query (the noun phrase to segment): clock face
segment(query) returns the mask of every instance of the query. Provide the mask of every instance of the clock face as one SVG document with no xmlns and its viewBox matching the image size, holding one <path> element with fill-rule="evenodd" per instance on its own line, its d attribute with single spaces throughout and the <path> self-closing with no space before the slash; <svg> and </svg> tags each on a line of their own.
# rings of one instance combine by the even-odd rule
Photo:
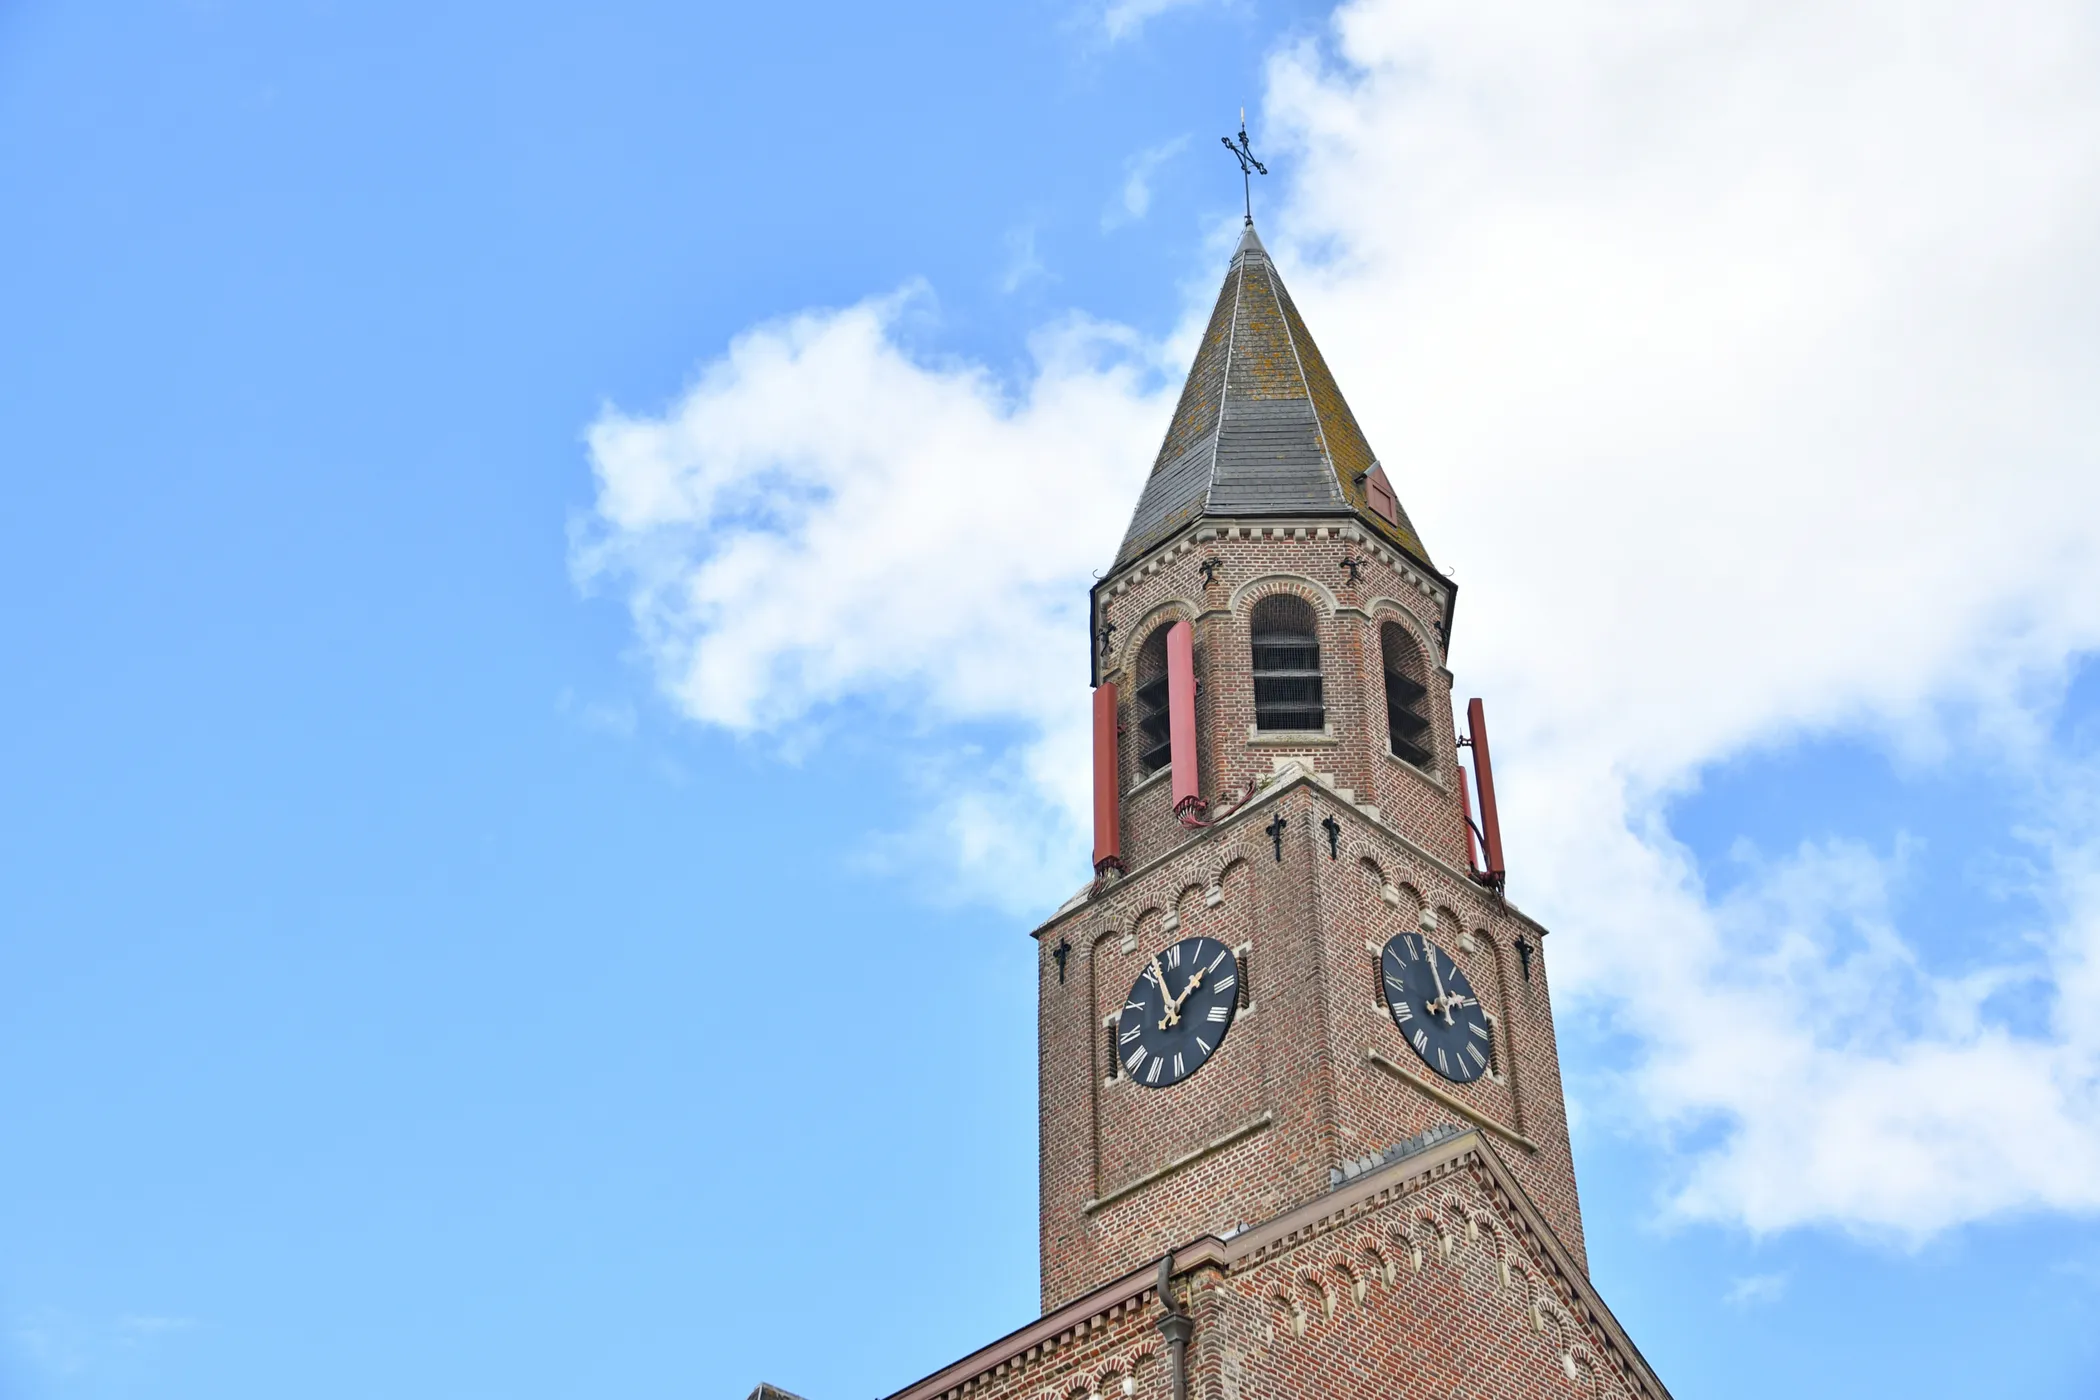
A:
<svg viewBox="0 0 2100 1400">
<path fill-rule="evenodd" d="M 1484 1074 L 1490 1065 L 1491 1029 L 1465 974 L 1445 952 L 1418 934 L 1405 933 L 1394 936 L 1384 947 L 1379 963 L 1384 997 L 1397 1026 L 1426 1065 L 1448 1080 L 1468 1083 Z"/>
<path fill-rule="evenodd" d="M 1239 986 L 1237 962 L 1228 948 L 1217 940 L 1202 937 L 1182 940 L 1156 953 L 1133 984 L 1116 1026 L 1116 1053 L 1124 1076 L 1147 1088 L 1166 1088 L 1197 1072 L 1223 1042 L 1237 1011 Z"/>
</svg>

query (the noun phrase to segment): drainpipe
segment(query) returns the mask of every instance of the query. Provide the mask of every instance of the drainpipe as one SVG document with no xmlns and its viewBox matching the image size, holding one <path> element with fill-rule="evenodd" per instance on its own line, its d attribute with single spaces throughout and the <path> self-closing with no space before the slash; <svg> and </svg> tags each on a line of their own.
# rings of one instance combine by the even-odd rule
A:
<svg viewBox="0 0 2100 1400">
<path fill-rule="evenodd" d="M 1188 819 L 1203 811 L 1207 805 L 1200 796 L 1196 726 L 1195 691 L 1192 650 L 1193 629 L 1185 619 L 1170 626 L 1166 641 L 1172 805 L 1174 811 Z"/>
<path fill-rule="evenodd" d="M 1118 756 L 1118 687 L 1114 681 L 1105 681 L 1095 690 L 1093 699 L 1094 779 L 1094 866 L 1098 876 L 1124 870 L 1120 842 L 1120 772 Z"/>
<path fill-rule="evenodd" d="M 1167 1310 L 1157 1326 L 1169 1344 L 1172 1381 L 1172 1400 L 1188 1400 L 1187 1363 L 1187 1349 L 1194 1330 L 1193 1318 L 1174 1302 L 1171 1292 L 1173 1257 L 1171 1252 L 1160 1261 L 1157 1289 L 1162 1305 Z"/>
</svg>

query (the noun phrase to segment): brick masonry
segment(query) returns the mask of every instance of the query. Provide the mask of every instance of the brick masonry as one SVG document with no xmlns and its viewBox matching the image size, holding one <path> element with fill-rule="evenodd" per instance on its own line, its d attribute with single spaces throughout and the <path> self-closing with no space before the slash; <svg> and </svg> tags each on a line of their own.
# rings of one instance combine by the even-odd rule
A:
<svg viewBox="0 0 2100 1400">
<path fill-rule="evenodd" d="M 1546 1224 L 1485 1134 L 1464 1133 L 1359 1178 L 1259 1228 L 1187 1243 L 1172 1254 L 1175 1298 L 1196 1323 L 1188 1360 L 1189 1394 L 1199 1400 L 1270 1400 L 1271 1396 L 1387 1400 L 1395 1394 L 1521 1400 L 1627 1400 L 1668 1394 Z M 1154 1270 L 1142 1267 L 1101 1286 L 1032 1325 L 902 1390 L 891 1400 L 1171 1400 L 1171 1375 Z"/>
<path fill-rule="evenodd" d="M 1042 1305 L 1051 1309 L 1191 1238 L 1270 1219 L 1326 1191 L 1333 1168 L 1445 1122 L 1479 1123 L 1497 1134 L 1517 1176 L 1580 1267 L 1586 1259 L 1551 1017 L 1542 929 L 1468 875 L 1450 691 L 1439 629 L 1449 603 L 1436 580 L 1344 523 L 1204 523 L 1107 585 L 1107 607 L 1132 619 L 1103 664 L 1103 679 L 1126 680 L 1152 630 L 1186 618 L 1197 628 L 1201 789 L 1212 801 L 1212 826 L 1189 829 L 1172 814 L 1167 783 L 1139 769 L 1134 742 L 1123 744 L 1125 877 L 1094 885 L 1038 931 Z M 1105 1023 L 1158 948 L 1198 934 L 1248 949 L 1251 1002 L 1209 1064 L 1178 1086 L 1156 1091 L 1110 1075 Z M 1435 941 L 1464 968 L 1494 1022 L 1499 1075 L 1460 1086 L 1421 1065 L 1384 1008 L 1368 946 L 1423 927 L 1427 912 Z M 1315 739 L 1255 733 L 1249 619 L 1258 600 L 1280 590 L 1305 598 L 1318 613 L 1328 725 Z M 1396 622 L 1418 652 L 1433 759 L 1427 772 L 1394 757 L 1387 742 L 1380 627 Z M 1126 727 L 1136 729 L 1134 687 L 1125 684 Z M 1049 949 L 1071 947 L 1062 977 Z M 1285 819 L 1280 857 L 1269 824 Z"/>
</svg>

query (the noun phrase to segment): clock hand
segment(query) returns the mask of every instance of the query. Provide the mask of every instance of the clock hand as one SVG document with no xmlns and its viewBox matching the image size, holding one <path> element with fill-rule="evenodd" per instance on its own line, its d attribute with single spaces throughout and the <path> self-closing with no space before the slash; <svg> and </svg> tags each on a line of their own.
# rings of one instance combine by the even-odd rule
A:
<svg viewBox="0 0 2100 1400">
<path fill-rule="evenodd" d="M 1451 999 L 1444 989 L 1434 948 L 1429 958 L 1438 994 L 1437 1000 L 1428 1003 L 1427 1009 L 1434 1015 L 1441 1015 L 1447 1026 L 1453 1024 L 1450 1008 Z"/>
<path fill-rule="evenodd" d="M 1160 992 L 1165 1015 L 1157 1027 L 1163 1032 L 1178 1021 L 1178 1003 L 1170 997 L 1163 971 L 1160 966 L 1157 954 L 1151 959 L 1151 969 Z"/>
<path fill-rule="evenodd" d="M 1199 969 L 1193 973 L 1180 994 L 1174 1001 L 1174 1007 L 1178 1017 L 1178 1012 L 1189 996 L 1202 983 L 1204 973 Z"/>
</svg>

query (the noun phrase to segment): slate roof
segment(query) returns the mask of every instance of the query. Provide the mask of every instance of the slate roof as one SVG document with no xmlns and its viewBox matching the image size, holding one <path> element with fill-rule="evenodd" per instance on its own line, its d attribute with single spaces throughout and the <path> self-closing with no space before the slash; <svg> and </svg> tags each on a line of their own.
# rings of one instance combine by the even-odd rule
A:
<svg viewBox="0 0 2100 1400">
<path fill-rule="evenodd" d="M 1361 481 L 1377 460 L 1250 223 L 1234 255 L 1161 449 L 1115 561 L 1122 566 L 1202 516 L 1355 515 L 1379 535 L 1432 568 L 1428 555 L 1403 508 L 1395 525 L 1369 509 Z"/>
</svg>

